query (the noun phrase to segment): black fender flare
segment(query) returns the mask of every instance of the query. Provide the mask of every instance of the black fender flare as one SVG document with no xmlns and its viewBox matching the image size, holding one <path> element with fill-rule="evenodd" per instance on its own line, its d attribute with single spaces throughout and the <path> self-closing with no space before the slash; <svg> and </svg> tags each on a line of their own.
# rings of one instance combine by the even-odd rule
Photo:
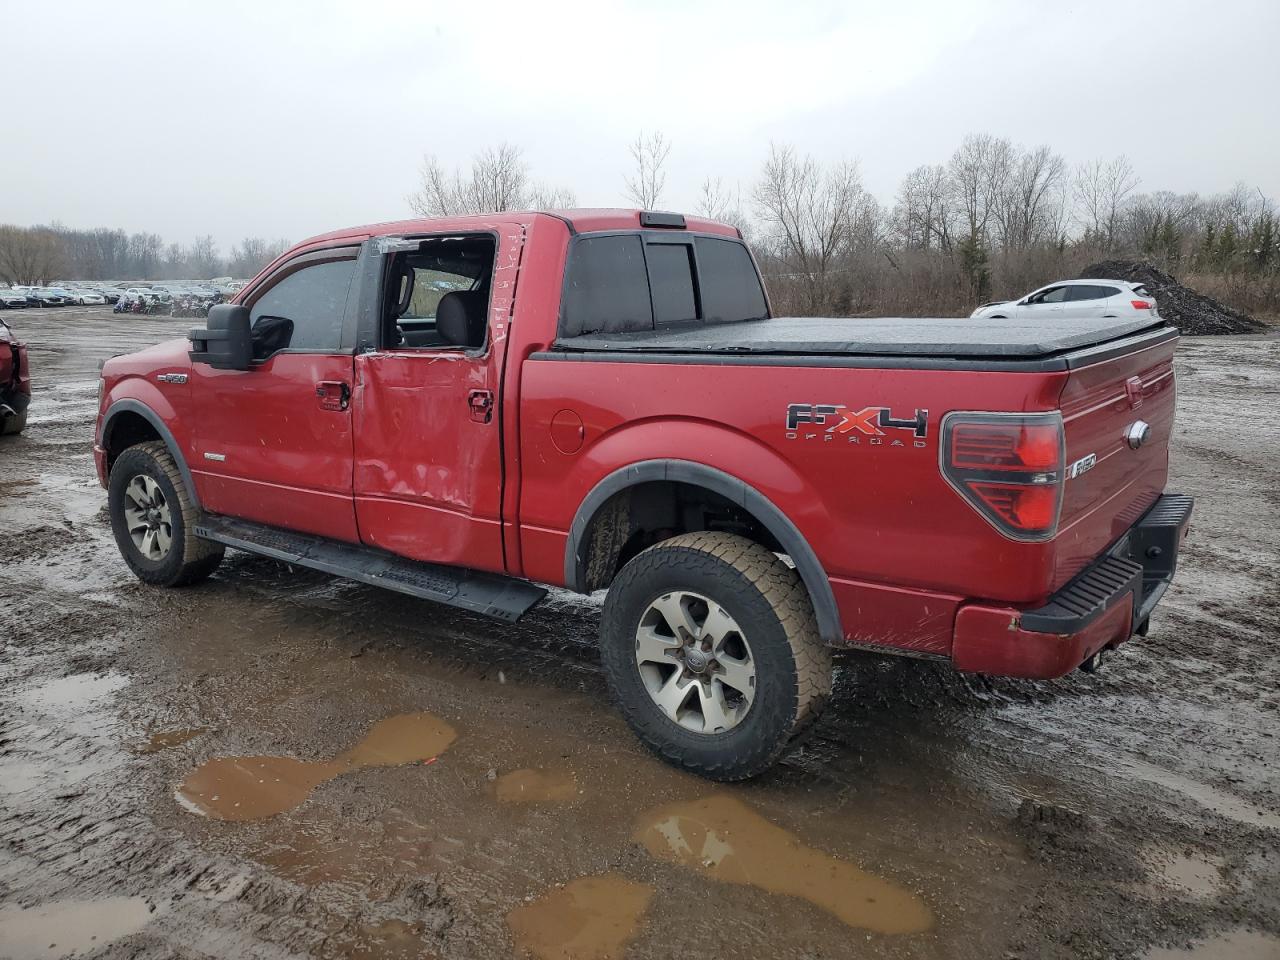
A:
<svg viewBox="0 0 1280 960">
<path fill-rule="evenodd" d="M 743 481 L 725 472 L 695 462 L 671 459 L 654 459 L 619 468 L 602 479 L 580 504 L 570 528 L 565 557 L 565 583 L 578 592 L 586 592 L 586 558 L 583 553 L 584 537 L 597 512 L 609 498 L 623 490 L 641 483 L 664 480 L 700 486 L 724 497 L 747 511 L 766 527 L 795 565 L 812 601 L 820 635 L 824 642 L 835 645 L 845 642 L 839 614 L 829 580 L 815 553 L 792 521 L 765 496 Z"/>
<path fill-rule="evenodd" d="M 122 413 L 131 412 L 140 415 L 155 429 L 173 457 L 178 468 L 193 506 L 199 511 L 200 505 L 193 478 L 177 441 L 160 416 L 142 402 L 131 398 L 114 401 L 101 419 L 101 427 L 96 441 L 99 446 L 106 447 L 106 440 L 110 433 L 112 421 Z"/>
</svg>

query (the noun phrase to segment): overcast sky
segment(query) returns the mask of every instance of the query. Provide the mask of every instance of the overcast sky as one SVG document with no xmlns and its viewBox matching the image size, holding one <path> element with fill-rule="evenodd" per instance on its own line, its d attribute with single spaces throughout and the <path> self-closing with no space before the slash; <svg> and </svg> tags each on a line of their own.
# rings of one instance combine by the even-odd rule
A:
<svg viewBox="0 0 1280 960">
<path fill-rule="evenodd" d="M 571 188 L 582 206 L 623 205 L 628 144 L 640 130 L 661 130 L 672 142 L 664 207 L 689 210 L 708 174 L 748 189 L 771 141 L 792 144 L 825 160 L 857 158 L 867 187 L 887 204 L 904 172 L 921 163 L 944 162 L 967 132 L 986 131 L 1028 146 L 1047 143 L 1072 162 L 1127 153 L 1147 188 L 1214 193 L 1242 180 L 1280 200 L 1280 0 L 1037 3 L 1008 0 L 840 3 L 649 0 L 634 3 L 468 2 L 100 2 L 3 0 L 0 91 L 0 221 L 153 231 L 174 242 L 211 232 L 225 249 L 247 234 L 296 240 L 334 227 L 403 217 L 425 152 L 452 166 L 503 140 L 521 146 L 536 180 Z"/>
</svg>

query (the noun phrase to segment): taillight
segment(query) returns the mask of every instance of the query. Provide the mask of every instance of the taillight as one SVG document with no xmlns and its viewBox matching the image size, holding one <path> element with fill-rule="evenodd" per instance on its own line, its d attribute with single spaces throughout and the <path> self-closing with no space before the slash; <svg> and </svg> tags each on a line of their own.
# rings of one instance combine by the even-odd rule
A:
<svg viewBox="0 0 1280 960">
<path fill-rule="evenodd" d="M 1149 301 L 1141 300 L 1131 300 L 1131 305 L 1134 309 L 1143 310 L 1151 309 L 1152 305 Z"/>
<path fill-rule="evenodd" d="M 1054 537 L 1059 521 L 1064 473 L 1064 439 L 1062 419 L 1059 413 L 1038 414 L 949 413 L 942 419 L 941 470 L 952 487 L 1001 533 L 1013 539 L 1031 541 L 1045 540 Z"/>
</svg>

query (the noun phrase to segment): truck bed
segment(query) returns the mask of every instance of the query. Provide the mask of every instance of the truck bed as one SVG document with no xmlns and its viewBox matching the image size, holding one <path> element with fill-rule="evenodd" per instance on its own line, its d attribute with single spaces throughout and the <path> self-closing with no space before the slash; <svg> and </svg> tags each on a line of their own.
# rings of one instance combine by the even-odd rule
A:
<svg viewBox="0 0 1280 960">
<path fill-rule="evenodd" d="M 1165 321 L 1157 317 L 1127 320 L 1113 318 L 1051 319 L 1034 321 L 955 318 L 775 318 L 730 323 L 681 325 L 634 333 L 591 333 L 557 340 L 555 346 L 561 351 L 760 355 L 859 355 L 863 356 L 1025 360 L 1046 358 L 1130 337 L 1143 332 L 1168 329 Z"/>
</svg>

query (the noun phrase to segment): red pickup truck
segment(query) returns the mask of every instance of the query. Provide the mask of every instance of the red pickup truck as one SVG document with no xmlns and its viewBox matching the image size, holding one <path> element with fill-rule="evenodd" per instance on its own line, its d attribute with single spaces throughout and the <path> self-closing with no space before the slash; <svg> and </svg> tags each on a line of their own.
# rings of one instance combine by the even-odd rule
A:
<svg viewBox="0 0 1280 960">
<path fill-rule="evenodd" d="M 106 363 L 94 453 L 122 556 L 144 582 L 174 586 L 208 577 L 229 546 L 514 621 L 556 584 L 582 593 L 605 589 L 600 653 L 612 692 L 638 737 L 666 760 L 715 779 L 742 779 L 764 770 L 819 713 L 831 687 L 831 649 L 852 647 L 945 660 L 964 671 L 1047 679 L 1096 662 L 1099 655 L 1140 633 L 1171 579 L 1193 503 L 1164 491 L 1176 395 L 1172 361 L 1178 333 L 1158 318 L 1050 321 L 774 318 L 755 262 L 736 229 L 715 222 L 643 211 L 586 210 L 407 221 L 344 230 L 307 240 L 282 255 L 192 334 Z"/>
<path fill-rule="evenodd" d="M 31 396 L 31 386 L 27 347 L 19 341 L 5 322 L 0 319 L 0 436 L 20 433 L 26 424 L 27 412 Z"/>
</svg>

